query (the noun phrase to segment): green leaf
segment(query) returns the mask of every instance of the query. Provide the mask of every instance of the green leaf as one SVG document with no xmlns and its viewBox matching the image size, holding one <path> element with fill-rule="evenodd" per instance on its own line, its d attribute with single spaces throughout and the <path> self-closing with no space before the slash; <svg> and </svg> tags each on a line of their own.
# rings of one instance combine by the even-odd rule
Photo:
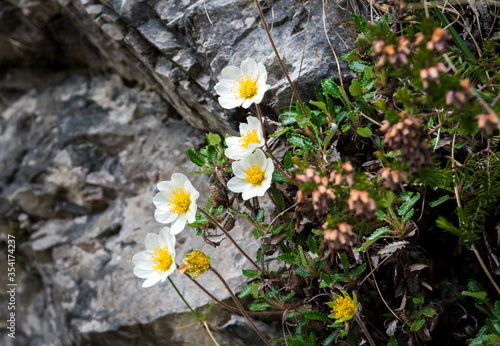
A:
<svg viewBox="0 0 500 346">
<path fill-rule="evenodd" d="M 264 208 L 260 209 L 256 217 L 256 222 L 261 222 L 263 220 L 265 212 Z"/>
<path fill-rule="evenodd" d="M 270 229 L 271 234 L 275 235 L 280 233 L 283 229 L 286 226 L 283 224 L 279 224 L 274 226 Z"/>
<path fill-rule="evenodd" d="M 300 276 L 305 277 L 309 277 L 309 273 L 307 271 L 296 264 L 294 264 L 293 267 L 294 271 Z"/>
<path fill-rule="evenodd" d="M 484 292 L 486 291 L 482 285 L 477 281 L 473 279 L 469 279 L 468 281 L 468 285 L 467 286 L 469 291 L 474 292 Z"/>
<path fill-rule="evenodd" d="M 278 207 L 281 211 L 284 210 L 285 210 L 286 206 L 284 197 L 282 192 L 279 190 L 273 187 L 271 187 L 271 194 Z"/>
<path fill-rule="evenodd" d="M 188 156 L 191 161 L 195 164 L 200 167 L 203 167 L 205 164 L 205 160 L 202 156 L 192 149 L 189 148 L 188 151 Z"/>
<path fill-rule="evenodd" d="M 323 94 L 326 96 L 330 95 L 331 96 L 335 98 L 343 98 L 343 93 L 341 88 L 336 83 L 333 79 L 333 77 L 329 78 L 331 79 L 326 79 L 321 81 L 321 85 L 324 91 Z"/>
<path fill-rule="evenodd" d="M 290 181 L 282 172 L 275 170 L 272 175 L 272 181 L 279 182 L 290 183 Z"/>
<path fill-rule="evenodd" d="M 342 125 L 341 129 L 343 133 L 347 132 L 351 127 L 351 126 L 349 123 L 347 124 Z"/>
<path fill-rule="evenodd" d="M 357 132 L 360 136 L 368 138 L 372 136 L 372 131 L 367 127 L 365 128 L 357 128 Z"/>
<path fill-rule="evenodd" d="M 367 79 L 369 80 L 373 78 L 374 78 L 373 70 L 374 69 L 370 66 L 365 65 L 364 70 L 365 71 L 363 71 Z"/>
<path fill-rule="evenodd" d="M 207 148 L 207 156 L 208 162 L 212 163 L 216 161 L 217 157 L 217 151 L 215 146 L 213 145 L 209 145 Z"/>
<path fill-rule="evenodd" d="M 402 219 L 403 224 L 404 223 L 406 222 L 414 215 L 415 211 L 416 210 L 412 209 L 410 211 L 406 213 Z"/>
<path fill-rule="evenodd" d="M 461 294 L 465 296 L 469 296 L 482 301 L 486 300 L 487 294 L 486 292 L 478 292 L 462 291 Z"/>
<path fill-rule="evenodd" d="M 293 253 L 282 253 L 277 256 L 277 258 L 280 260 L 287 263 L 297 263 L 299 259 L 297 255 Z"/>
<path fill-rule="evenodd" d="M 262 229 L 261 228 L 257 228 L 255 229 L 254 229 L 252 233 L 254 237 L 256 240 L 260 238 L 260 237 L 264 235 L 264 233 Z"/>
<path fill-rule="evenodd" d="M 247 277 L 252 278 L 256 277 L 258 273 L 259 272 L 255 270 L 243 269 L 242 270 L 243 275 Z"/>
<path fill-rule="evenodd" d="M 321 345 L 326 346 L 332 344 L 338 336 L 338 332 L 336 331 L 332 333 L 321 343 Z"/>
<path fill-rule="evenodd" d="M 428 317 L 433 317 L 436 313 L 437 312 L 433 309 L 429 307 L 424 307 L 421 311 L 423 315 L 427 316 Z"/>
<path fill-rule="evenodd" d="M 410 329 L 412 332 L 415 332 L 421 329 L 421 328 L 425 323 L 425 319 L 421 318 L 419 318 L 414 321 L 411 326 Z"/>
<path fill-rule="evenodd" d="M 445 196 L 442 196 L 438 199 L 428 204 L 432 207 L 436 207 L 436 206 L 441 204 L 450 199 L 452 199 L 453 198 L 448 195 L 443 195 Z"/>
<path fill-rule="evenodd" d="M 241 299 L 251 294 L 252 290 L 252 283 L 249 283 L 244 287 L 238 296 Z"/>
<path fill-rule="evenodd" d="M 265 301 L 261 300 L 259 300 L 255 302 L 250 304 L 248 307 L 250 311 L 263 311 L 267 309 L 270 305 Z"/>
<path fill-rule="evenodd" d="M 309 249 L 313 254 L 317 254 L 319 250 L 317 244 L 316 237 L 315 239 L 314 235 L 309 235 L 308 239 L 307 240 L 307 244 L 308 242 Z"/>
<path fill-rule="evenodd" d="M 287 127 L 285 128 L 284 128 L 275 132 L 275 133 L 270 135 L 270 137 L 277 138 L 285 134 L 294 128 L 292 127 Z"/>
<path fill-rule="evenodd" d="M 280 114 L 278 120 L 284 125 L 289 125 L 297 122 L 297 116 L 298 116 L 297 112 L 288 111 Z"/>
<path fill-rule="evenodd" d="M 294 223 L 294 219 L 291 219 L 287 227 L 287 233 L 286 231 L 287 240 L 290 242 L 292 242 L 293 238 L 293 234 L 295 229 Z"/>
<path fill-rule="evenodd" d="M 323 281 L 328 285 L 330 285 L 332 283 L 332 279 L 331 279 L 330 275 L 327 274 L 323 272 L 322 273 L 321 271 L 320 276 L 322 280 Z"/>
<path fill-rule="evenodd" d="M 206 135 L 208 143 L 215 146 L 219 145 L 221 142 L 221 137 L 217 134 L 213 133 L 209 133 Z"/>
<path fill-rule="evenodd" d="M 367 31 L 367 22 L 362 16 L 358 16 L 352 12 L 351 11 L 351 16 L 353 21 L 356 26 L 362 33 L 366 33 Z"/>
<path fill-rule="evenodd" d="M 363 61 L 353 61 L 348 63 L 349 67 L 354 71 L 359 73 L 363 73 L 365 71 L 365 67 L 369 67 L 369 65 Z"/>
<path fill-rule="evenodd" d="M 314 147 L 314 146 L 310 138 L 307 137 L 302 135 L 295 132 L 290 132 L 288 133 L 287 134 L 287 139 L 290 144 L 299 147 L 303 149 L 310 149 Z"/>
<path fill-rule="evenodd" d="M 362 89 L 358 81 L 358 79 L 353 79 L 349 88 L 349 91 L 352 96 L 358 96 L 362 94 Z"/>
<path fill-rule="evenodd" d="M 283 159 L 283 163 L 287 169 L 293 168 L 293 157 L 290 151 L 289 152 L 288 150 Z"/>
<path fill-rule="evenodd" d="M 350 273 L 352 278 L 353 277 L 358 276 L 366 270 L 366 263 L 363 263 L 362 265 L 355 267 Z"/>
<path fill-rule="evenodd" d="M 326 322 L 328 320 L 328 316 L 325 314 L 319 311 L 311 310 L 313 311 L 305 311 L 301 314 L 311 320 L 315 320 L 322 321 Z"/>
<path fill-rule="evenodd" d="M 349 267 L 349 261 L 346 253 L 345 252 L 341 252 L 343 253 L 340 253 L 341 262 L 344 269 L 347 270 Z"/>
<path fill-rule="evenodd" d="M 420 198 L 420 193 L 417 192 L 415 195 L 404 203 L 403 204 L 398 210 L 398 214 L 399 216 L 403 216 Z"/>
<path fill-rule="evenodd" d="M 300 263 L 305 267 L 309 267 L 310 265 L 310 264 L 304 253 L 303 248 L 301 245 L 298 245 L 297 247 L 299 254 Z"/>
</svg>

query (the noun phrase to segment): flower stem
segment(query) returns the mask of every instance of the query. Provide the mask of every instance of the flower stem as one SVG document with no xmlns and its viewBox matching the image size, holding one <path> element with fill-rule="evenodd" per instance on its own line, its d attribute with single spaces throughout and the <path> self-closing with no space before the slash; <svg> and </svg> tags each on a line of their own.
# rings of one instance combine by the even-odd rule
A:
<svg viewBox="0 0 500 346">
<path fill-rule="evenodd" d="M 200 317 L 187 302 L 176 286 L 173 282 L 169 276 L 168 279 L 174 288 L 177 293 L 181 298 L 186 305 L 196 317 L 197 319 L 201 321 L 201 319 Z"/>
<path fill-rule="evenodd" d="M 269 342 L 266 338 L 260 331 L 250 318 L 236 296 L 234 294 L 222 276 L 211 266 L 209 268 L 220 280 L 224 285 L 227 290 L 240 310 L 241 312 L 264 342 L 268 345 L 271 346 Z"/>
<path fill-rule="evenodd" d="M 230 235 L 228 231 L 226 231 L 222 225 L 206 211 L 199 207 L 198 206 L 198 210 L 202 213 L 212 222 L 220 229 L 221 229 L 228 238 L 237 248 L 260 272 L 261 268 L 256 264 L 256 262 L 251 259 L 248 255 L 236 242 Z"/>
<path fill-rule="evenodd" d="M 303 105 L 300 97 L 295 87 L 290 78 L 282 61 L 273 40 L 271 34 L 269 30 L 261 7 L 259 3 L 259 0 L 255 0 L 259 13 L 260 17 L 269 39 L 279 63 L 281 68 L 287 79 L 291 87 L 294 94 L 298 101 L 305 118 L 308 118 L 307 113 Z"/>
<path fill-rule="evenodd" d="M 375 344 L 368 331 L 358 315 L 358 313 L 357 312 L 354 316 L 355 319 L 358 324 L 359 324 L 368 340 L 371 346 L 375 346 Z"/>
<path fill-rule="evenodd" d="M 184 273 L 187 277 L 212 299 L 223 308 L 235 312 L 242 312 L 238 309 L 230 306 L 224 303 L 218 299 L 209 292 L 196 280 L 192 278 L 189 274 L 185 273 Z M 249 315 L 283 315 L 285 311 L 269 311 L 255 312 L 247 311 L 245 312 Z"/>
</svg>

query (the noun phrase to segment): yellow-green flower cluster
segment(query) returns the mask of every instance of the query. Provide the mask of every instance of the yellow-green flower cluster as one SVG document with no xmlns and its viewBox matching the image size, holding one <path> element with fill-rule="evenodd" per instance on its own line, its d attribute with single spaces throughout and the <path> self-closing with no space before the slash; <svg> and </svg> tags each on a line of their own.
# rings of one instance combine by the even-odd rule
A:
<svg viewBox="0 0 500 346">
<path fill-rule="evenodd" d="M 325 303 L 332 308 L 332 313 L 328 316 L 331 318 L 336 319 L 335 323 L 341 322 L 352 319 L 356 313 L 358 309 L 357 302 L 357 298 L 355 293 L 353 293 L 353 300 L 346 292 L 342 291 L 343 297 L 333 293 L 335 300 L 332 302 Z"/>
<path fill-rule="evenodd" d="M 193 275 L 193 278 L 197 278 L 199 276 L 209 268 L 210 264 L 210 257 L 207 256 L 202 252 L 198 250 L 194 250 L 191 254 L 186 254 L 183 263 L 180 265 L 179 270 L 181 274 L 185 272 Z"/>
</svg>

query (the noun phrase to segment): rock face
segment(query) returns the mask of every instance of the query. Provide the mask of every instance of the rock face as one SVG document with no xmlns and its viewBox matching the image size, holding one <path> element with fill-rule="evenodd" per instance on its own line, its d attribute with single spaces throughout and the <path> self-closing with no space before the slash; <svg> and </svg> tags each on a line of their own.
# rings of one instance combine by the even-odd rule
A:
<svg viewBox="0 0 500 346">
<path fill-rule="evenodd" d="M 16 342 L 4 333 L 9 311 L 0 308 L 1 344 L 69 345 L 74 344 L 156 344 L 195 345 L 204 344 L 205 332 L 195 320 L 183 314 L 187 309 L 167 281 L 144 290 L 140 286 L 142 281 L 132 274 L 131 256 L 144 249 L 144 237 L 149 232 L 158 233 L 162 226 L 154 220 L 152 198 L 156 192 L 155 184 L 177 172 L 187 173 L 195 168 L 186 157 L 187 148 L 198 148 L 205 140 L 205 132 L 234 133 L 236 122 L 247 115 L 244 110 L 222 110 L 213 89 L 219 73 L 227 64 L 238 65 L 245 57 L 253 57 L 267 66 L 271 88 L 263 102 L 263 110 L 271 118 L 291 101 L 291 92 L 280 69 L 252 1 L 133 0 L 9 1 L 0 0 L 0 196 L 0 276 L 7 278 L 7 241 L 9 235 L 16 238 Z M 281 0 L 264 9 L 280 54 L 303 99 L 310 100 L 321 79 L 336 75 L 336 64 L 323 32 L 322 7 L 312 3 L 309 26 L 307 22 L 309 5 Z M 238 291 L 246 284 L 240 270 L 250 266 L 226 239 L 215 250 L 186 228 L 178 237 L 177 252 L 179 264 L 183 255 L 195 248 L 206 252 L 234 290 Z M 259 344 L 257 340 L 238 318 L 216 306 L 207 321 L 220 345 Z M 203 311 L 212 300 L 185 277 L 175 272 L 172 279 L 192 306 Z M 327 14 L 329 36 L 337 55 L 348 50 L 349 38 L 333 12 Z M 252 257 L 256 248 L 249 225 L 239 219 L 231 234 Z M 207 273 L 197 280 L 221 300 L 229 297 L 215 277 Z M 206 203 L 206 177 L 190 176 L 193 183 L 202 193 L 200 204 Z M 2 289 L 0 305 L 7 306 L 8 296 Z M 347 20 L 345 13 L 337 8 L 338 19 Z M 275 336 L 271 327 L 267 332 L 270 337 Z"/>
</svg>

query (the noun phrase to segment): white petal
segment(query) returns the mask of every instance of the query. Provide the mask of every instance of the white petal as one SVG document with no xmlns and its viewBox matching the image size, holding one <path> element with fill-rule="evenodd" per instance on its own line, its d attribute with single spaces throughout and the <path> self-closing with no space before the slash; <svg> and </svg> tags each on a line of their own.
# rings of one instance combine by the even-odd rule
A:
<svg viewBox="0 0 500 346">
<path fill-rule="evenodd" d="M 222 70 L 219 78 L 222 79 L 236 80 L 237 79 L 241 76 L 242 72 L 240 69 L 240 68 L 233 66 L 228 66 Z"/>
<path fill-rule="evenodd" d="M 217 83 L 214 88 L 218 95 L 223 96 L 234 96 L 234 92 L 231 90 L 233 89 L 235 85 L 234 81 L 226 79 L 224 79 Z"/>
<path fill-rule="evenodd" d="M 154 262 L 152 258 L 151 256 L 149 260 L 137 259 L 134 261 L 133 262 L 136 267 L 140 269 L 147 270 L 152 270 L 153 266 L 154 266 Z M 152 255 L 152 252 L 151 253 Z"/>
<path fill-rule="evenodd" d="M 192 223 L 196 221 L 196 214 L 197 206 L 194 204 L 191 205 L 195 207 L 193 209 L 190 205 L 190 209 L 186 212 L 186 214 L 187 223 Z"/>
<path fill-rule="evenodd" d="M 168 247 L 174 247 L 175 249 L 176 240 L 175 236 L 171 235 L 171 231 L 169 227 L 165 227 L 160 231 L 159 238 L 159 242 L 160 242 Z"/>
<path fill-rule="evenodd" d="M 267 81 L 267 72 L 265 67 L 262 63 L 258 63 L 258 73 L 259 77 L 258 82 L 259 83 L 265 84 Z"/>
<path fill-rule="evenodd" d="M 243 192 L 249 183 L 243 180 L 236 177 L 232 177 L 227 183 L 227 186 L 229 190 L 236 193 L 240 193 Z"/>
<path fill-rule="evenodd" d="M 145 279 L 150 278 L 158 274 L 153 270 L 151 268 L 149 269 L 142 269 L 138 267 L 135 267 L 133 271 L 136 276 L 140 278 L 144 278 Z"/>
<path fill-rule="evenodd" d="M 240 123 L 239 127 L 240 135 L 243 135 L 246 134 L 250 129 L 251 131 L 252 127 L 245 123 Z"/>
<path fill-rule="evenodd" d="M 156 194 L 153 198 L 153 203 L 156 207 L 157 208 L 164 211 L 170 210 L 169 199 L 170 194 L 173 192 L 173 188 L 172 190 L 168 189 L 169 190 L 163 190 Z"/>
<path fill-rule="evenodd" d="M 145 242 L 145 246 L 148 251 L 153 251 L 157 248 L 159 244 L 158 239 L 158 234 L 153 233 L 149 233 L 146 235 Z"/>
<path fill-rule="evenodd" d="M 175 220 L 176 219 L 178 214 L 172 213 L 172 211 L 168 210 L 167 211 L 158 209 L 156 209 L 154 213 L 154 216 L 157 221 L 161 223 L 169 223 Z"/>
<path fill-rule="evenodd" d="M 261 128 L 259 119 L 257 117 L 249 116 L 247 118 L 247 122 L 250 128 L 255 129 L 259 129 Z"/>
<path fill-rule="evenodd" d="M 252 98 L 250 99 L 244 100 L 250 102 L 250 106 L 253 103 L 260 104 L 263 98 L 264 94 L 262 93 L 263 94 L 258 94 Z M 242 105 L 244 108 L 248 108 L 243 105 Z"/>
<path fill-rule="evenodd" d="M 232 169 L 235 176 L 241 179 L 244 179 L 245 175 L 246 175 L 245 172 L 246 167 L 243 166 L 243 162 L 244 157 L 243 156 L 242 161 L 234 161 L 232 164 Z"/>
<path fill-rule="evenodd" d="M 252 104 L 253 103 L 254 103 L 253 99 L 245 99 L 241 105 L 243 108 L 248 109 Z"/>
<path fill-rule="evenodd" d="M 267 158 L 266 160 L 267 162 L 267 166 L 265 171 L 265 175 L 266 179 L 268 178 L 272 178 L 272 175 L 274 171 L 274 164 L 271 158 Z"/>
<path fill-rule="evenodd" d="M 244 99 L 238 98 L 227 98 L 219 97 L 219 103 L 222 107 L 226 109 L 230 109 L 238 107 L 242 104 L 243 100 Z"/>
<path fill-rule="evenodd" d="M 179 173 L 175 173 L 171 175 L 171 180 L 175 187 L 176 188 L 183 187 L 186 181 L 188 181 L 188 178 L 183 174 Z"/>
<path fill-rule="evenodd" d="M 161 276 L 157 275 L 157 276 L 150 278 L 146 279 L 142 285 L 143 288 L 151 287 L 152 286 L 161 280 Z"/>
<path fill-rule="evenodd" d="M 255 76 L 257 76 L 259 72 L 259 69 L 257 64 L 253 58 L 248 58 L 241 63 L 241 71 L 246 74 L 248 75 L 252 74 Z"/>
<path fill-rule="evenodd" d="M 162 181 L 157 184 L 157 187 L 159 191 L 172 190 L 174 189 L 173 185 L 171 181 Z"/>
<path fill-rule="evenodd" d="M 255 193 L 254 189 L 253 188 L 251 189 L 245 189 L 242 193 L 242 198 L 245 200 L 247 200 L 256 196 Z"/>
<path fill-rule="evenodd" d="M 186 223 L 186 215 L 184 214 L 178 214 L 178 216 L 176 220 L 171 224 L 171 231 L 170 231 L 172 235 L 176 235 L 182 231 L 185 227 Z"/>
</svg>

